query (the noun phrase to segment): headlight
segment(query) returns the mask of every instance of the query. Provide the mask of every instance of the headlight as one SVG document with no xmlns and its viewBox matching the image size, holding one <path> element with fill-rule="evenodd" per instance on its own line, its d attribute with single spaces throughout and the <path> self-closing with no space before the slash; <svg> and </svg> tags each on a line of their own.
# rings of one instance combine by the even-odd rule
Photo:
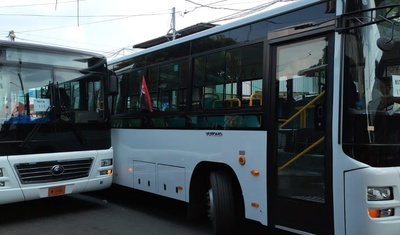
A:
<svg viewBox="0 0 400 235">
<path fill-rule="evenodd" d="M 393 200 L 393 191 L 392 187 L 368 187 L 367 190 L 367 195 L 368 201 L 374 201 L 389 200 Z"/>
<path fill-rule="evenodd" d="M 100 175 L 111 175 L 112 174 L 112 170 L 110 169 L 106 170 L 102 170 L 100 171 Z"/>
<path fill-rule="evenodd" d="M 111 166 L 112 164 L 112 159 L 104 159 L 102 160 L 101 161 L 101 167 L 107 166 Z"/>
<path fill-rule="evenodd" d="M 0 170 L 0 177 L 3 177 L 3 171 L 1 167 Z"/>
<path fill-rule="evenodd" d="M 368 209 L 368 213 L 371 218 L 380 218 L 394 216 L 394 213 L 395 209 L 393 208 L 384 208 L 382 209 Z"/>
</svg>

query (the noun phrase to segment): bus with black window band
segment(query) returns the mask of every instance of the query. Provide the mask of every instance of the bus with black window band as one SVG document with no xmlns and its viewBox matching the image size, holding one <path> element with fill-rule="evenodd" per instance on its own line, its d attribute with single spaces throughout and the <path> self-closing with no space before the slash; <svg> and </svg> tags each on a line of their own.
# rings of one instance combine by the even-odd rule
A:
<svg viewBox="0 0 400 235">
<path fill-rule="evenodd" d="M 109 61 L 109 69 L 115 73 L 119 82 L 119 92 L 109 97 L 112 116 L 112 140 L 114 151 L 114 183 L 120 185 L 186 202 L 189 219 L 196 220 L 208 217 L 212 222 L 215 234 L 234 234 L 245 220 L 255 221 L 264 226 L 299 234 L 334 234 L 338 235 L 381 234 L 398 234 L 400 226 L 400 8 L 398 1 L 386 0 L 300 0 L 281 2 L 273 8 L 251 16 L 155 46 Z M 147 92 L 152 111 L 142 102 Z"/>
<path fill-rule="evenodd" d="M 92 191 L 108 188 L 112 184 L 113 154 L 111 139 L 110 110 L 107 103 L 110 81 L 110 74 L 107 68 L 106 58 L 102 55 L 71 49 L 11 41 L 0 41 L 0 200 L 0 204 L 4 204 L 68 194 Z"/>
</svg>

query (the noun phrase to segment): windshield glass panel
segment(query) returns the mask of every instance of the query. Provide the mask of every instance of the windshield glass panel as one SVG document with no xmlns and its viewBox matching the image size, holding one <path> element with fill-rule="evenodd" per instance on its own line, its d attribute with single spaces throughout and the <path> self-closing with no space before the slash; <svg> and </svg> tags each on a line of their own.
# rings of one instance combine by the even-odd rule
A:
<svg viewBox="0 0 400 235">
<path fill-rule="evenodd" d="M 88 67 L 88 62 L 91 57 L 84 55 L 80 55 L 61 53 L 56 53 L 58 54 L 43 51 L 39 51 L 26 49 L 21 50 L 20 48 L 7 48 L 3 51 L 5 51 L 5 57 L 7 61 L 11 61 L 23 63 L 31 63 L 47 65 L 67 67 L 73 67 L 83 69 Z"/>
<path fill-rule="evenodd" d="M 359 14 L 355 18 L 364 20 L 355 20 L 354 26 L 349 20 L 349 30 L 345 32 L 344 51 L 345 52 L 343 82 L 343 148 L 346 153 L 356 159 L 372 166 L 400 166 L 400 18 L 398 12 L 398 7 L 389 7 L 399 1 L 381 1 L 375 0 L 363 5 L 364 9 L 351 9 L 351 2 L 348 7 L 348 11 L 363 10 L 370 8 L 376 8 Z"/>
<path fill-rule="evenodd" d="M 0 75 L 0 121 L 26 123 L 36 122 L 36 119 L 50 115 L 52 107 L 56 109 L 60 105 L 68 109 L 64 111 L 72 112 L 74 109 L 83 110 L 91 110 L 99 113 L 98 103 L 100 102 L 101 88 L 100 76 L 89 76 L 91 81 L 78 81 L 83 77 L 87 76 L 75 70 L 60 70 L 52 68 L 40 68 L 17 66 L 3 66 Z M 67 82 L 69 81 L 77 81 L 75 82 Z"/>
<path fill-rule="evenodd" d="M 108 76 L 104 57 L 92 57 L 88 59 L 78 60 L 84 58 L 84 54 L 67 54 L 62 51 L 51 51 L 47 52 L 28 50 L 21 47 L 12 48 L 5 46 L 0 48 L 0 156 L 8 155 L 52 152 L 57 151 L 75 151 L 85 149 L 95 149 L 108 148 L 110 139 L 106 138 L 108 129 L 106 119 L 108 112 L 104 89 L 104 79 Z"/>
</svg>

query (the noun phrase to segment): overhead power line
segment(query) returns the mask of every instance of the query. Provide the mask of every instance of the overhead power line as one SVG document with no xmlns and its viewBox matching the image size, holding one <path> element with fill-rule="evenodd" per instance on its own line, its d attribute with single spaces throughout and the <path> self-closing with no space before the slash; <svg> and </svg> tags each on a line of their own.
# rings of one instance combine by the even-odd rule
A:
<svg viewBox="0 0 400 235">
<path fill-rule="evenodd" d="M 170 13 L 147 13 L 145 14 L 123 15 L 81 15 L 78 17 L 83 18 L 102 18 L 121 17 L 137 17 L 150 16 L 165 15 Z M 9 13 L 11 14 L 5 13 L 0 13 L 1 16 L 9 16 L 28 17 L 40 17 L 59 18 L 69 18 L 76 17 L 76 15 L 56 15 L 36 14 L 25 14 Z"/>
<path fill-rule="evenodd" d="M 215 19 L 216 20 L 209 21 L 209 23 L 214 23 L 241 18 L 254 13 L 259 12 L 277 3 L 282 2 L 286 2 L 297 1 L 295 0 L 273 0 L 266 3 L 238 12 L 230 15 Z"/>
<path fill-rule="evenodd" d="M 191 3 L 197 5 L 194 9 L 190 11 L 185 11 L 184 13 L 194 12 L 193 11 L 199 8 L 206 8 L 222 10 L 229 10 L 236 11 L 240 11 L 243 9 L 235 9 L 223 7 L 214 6 L 212 5 L 216 4 L 227 1 L 228 0 L 223 0 L 207 4 L 202 4 L 189 0 L 184 0 Z"/>
<path fill-rule="evenodd" d="M 194 11 L 200 8 L 208 8 L 214 10 L 226 10 L 235 11 L 235 13 L 210 21 L 210 23 L 220 22 L 239 18 L 262 10 L 278 2 L 282 2 L 295 1 L 293 0 L 277 0 L 269 1 L 251 8 L 244 9 L 234 8 L 232 4 L 224 4 L 228 0 L 216 0 L 215 2 L 208 4 L 197 3 L 196 0 L 185 0 L 195 5 L 193 9 L 189 11 L 187 10 L 183 11 L 183 15 Z M 170 9 L 168 12 L 162 13 L 151 13 L 128 15 L 79 15 L 79 18 L 93 19 L 93 21 L 84 23 L 78 21 L 78 25 L 85 25 L 98 24 L 113 21 L 121 20 L 134 17 L 141 17 L 165 15 L 170 15 Z M 20 17 L 31 17 L 54 18 L 74 18 L 78 15 L 70 15 L 24 14 L 0 14 L 0 16 L 9 17 L 15 16 Z M 20 33 L 24 33 L 40 31 L 51 30 L 73 27 L 77 25 L 68 25 L 62 26 L 26 30 L 22 31 L 16 31 L 20 37 Z M 66 3 L 77 3 L 77 0 L 73 0 L 61 2 L 59 0 L 55 2 L 47 3 L 23 5 L 7 6 L 2 6 L 0 8 L 13 7 L 33 6 Z M 120 55 L 122 53 L 129 52 L 131 47 L 129 46 L 109 52 L 99 52 L 103 54 L 107 54 L 112 57 Z M 18 39 L 38 43 L 42 43 L 44 42 L 35 41 L 18 37 Z M 88 49 L 86 48 L 74 48 L 77 49 Z M 102 18 L 104 20 L 94 20 Z M 56 44 L 52 44 L 58 46 L 63 46 Z M 82 2 L 86 0 L 78 0 Z M 182 11 L 178 11 L 177 13 L 181 12 L 182 15 Z"/>
<path fill-rule="evenodd" d="M 54 2 L 50 2 L 52 3 L 38 3 L 32 4 L 16 5 L 0 6 L 0 10 L 2 8 L 11 8 L 28 7 L 40 6 L 47 5 L 54 5 Z M 72 0 L 68 1 L 58 2 L 56 0 L 56 4 L 72 3 L 76 3 L 77 0 Z M 79 1 L 83 2 L 81 1 L 87 1 L 85 0 L 79 0 Z"/>
<path fill-rule="evenodd" d="M 145 14 L 140 14 L 138 15 L 129 15 L 123 16 L 116 18 L 104 20 L 90 22 L 82 23 L 81 21 L 80 26 L 85 25 L 97 24 L 102 23 L 120 20 L 133 17 L 150 16 Z M 66 26 L 61 26 L 46 28 L 36 29 L 28 30 L 18 31 L 18 33 L 22 33 L 33 32 L 50 30 L 59 29 L 65 28 L 74 27 L 74 25 L 64 25 Z M 159 15 L 166 15 L 164 14 L 158 14 Z M 152 14 L 152 15 L 156 15 L 156 14 Z M 75 15 L 74 17 L 76 17 Z"/>
</svg>

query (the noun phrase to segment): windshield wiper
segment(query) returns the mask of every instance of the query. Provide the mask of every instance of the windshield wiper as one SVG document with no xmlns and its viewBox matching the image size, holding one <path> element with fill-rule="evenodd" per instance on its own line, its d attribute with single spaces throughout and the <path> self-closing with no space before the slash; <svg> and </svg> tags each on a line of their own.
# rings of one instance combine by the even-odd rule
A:
<svg viewBox="0 0 400 235">
<path fill-rule="evenodd" d="M 73 123 L 72 130 L 74 134 L 82 145 L 86 145 L 87 141 L 81 131 L 78 129 L 76 124 L 72 118 L 72 114 L 71 114 L 66 106 L 65 100 L 62 103 L 62 96 L 59 88 L 58 87 L 58 83 L 55 88 L 53 84 L 49 84 L 50 97 L 51 101 L 51 106 L 47 108 L 44 114 L 42 119 L 39 120 L 34 127 L 28 134 L 21 144 L 17 147 L 23 152 L 29 149 L 29 144 L 37 132 L 40 128 L 43 123 L 49 122 L 54 125 L 54 124 L 63 122 L 62 116 L 64 115 L 67 119 L 68 123 Z"/>
<path fill-rule="evenodd" d="M 47 117 L 48 119 L 48 114 L 55 108 L 52 106 L 51 106 L 46 109 L 45 114 L 41 120 L 35 124 L 34 128 L 30 131 L 23 141 L 18 147 L 23 153 L 25 151 L 30 148 L 29 147 L 28 143 L 30 143 L 33 137 L 37 132 L 40 128 L 42 124 L 46 122 Z"/>
</svg>

